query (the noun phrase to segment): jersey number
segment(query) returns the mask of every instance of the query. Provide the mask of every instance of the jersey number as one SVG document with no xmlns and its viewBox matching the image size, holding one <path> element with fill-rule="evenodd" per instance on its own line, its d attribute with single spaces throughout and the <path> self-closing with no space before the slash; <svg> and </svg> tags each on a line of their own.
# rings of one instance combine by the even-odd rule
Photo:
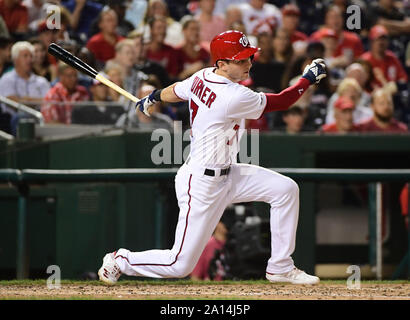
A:
<svg viewBox="0 0 410 320">
<path fill-rule="evenodd" d="M 191 128 L 193 124 L 193 123 L 198 111 L 199 106 L 192 100 L 190 102 L 190 108 L 192 112 L 191 113 Z"/>
</svg>

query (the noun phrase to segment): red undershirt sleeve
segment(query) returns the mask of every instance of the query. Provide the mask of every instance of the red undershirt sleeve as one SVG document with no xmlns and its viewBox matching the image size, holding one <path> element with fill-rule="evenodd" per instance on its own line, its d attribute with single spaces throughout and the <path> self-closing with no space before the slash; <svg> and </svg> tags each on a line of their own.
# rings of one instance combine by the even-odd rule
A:
<svg viewBox="0 0 410 320">
<path fill-rule="evenodd" d="M 295 84 L 285 89 L 277 94 L 265 93 L 267 100 L 265 108 L 263 114 L 268 112 L 284 110 L 288 109 L 292 105 L 300 98 L 302 94 L 306 91 L 310 84 L 309 80 L 304 78 L 300 78 Z"/>
</svg>

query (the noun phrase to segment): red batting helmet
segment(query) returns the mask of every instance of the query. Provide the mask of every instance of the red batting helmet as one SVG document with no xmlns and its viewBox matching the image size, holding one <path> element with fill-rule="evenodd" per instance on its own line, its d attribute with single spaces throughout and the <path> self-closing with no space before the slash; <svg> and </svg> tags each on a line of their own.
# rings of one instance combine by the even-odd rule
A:
<svg viewBox="0 0 410 320">
<path fill-rule="evenodd" d="M 218 35 L 214 37 L 210 44 L 210 47 L 212 63 L 215 64 L 219 60 L 241 60 L 249 58 L 257 52 L 258 48 L 251 46 L 247 37 L 241 32 L 233 30 L 229 30 Z"/>
</svg>

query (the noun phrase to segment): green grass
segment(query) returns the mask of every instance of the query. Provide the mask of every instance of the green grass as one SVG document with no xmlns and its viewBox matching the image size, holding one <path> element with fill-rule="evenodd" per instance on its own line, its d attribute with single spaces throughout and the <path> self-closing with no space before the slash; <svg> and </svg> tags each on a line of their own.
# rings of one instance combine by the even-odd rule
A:
<svg viewBox="0 0 410 320">
<path fill-rule="evenodd" d="M 203 281 L 181 280 L 120 280 L 116 285 L 132 286 L 145 285 L 217 285 L 261 285 L 270 283 L 266 280 L 250 280 L 234 281 L 230 280 L 220 281 Z M 8 286 L 13 285 L 17 286 L 40 285 L 46 285 L 48 280 L 42 279 L 33 280 L 29 279 L 25 280 L 0 280 L 0 286 Z M 107 286 L 100 281 L 69 280 L 68 280 L 61 280 L 61 285 L 81 285 L 88 286 L 86 285 Z M 410 284 L 409 280 L 368 280 L 362 280 L 361 284 Z M 321 280 L 321 284 L 328 285 L 346 284 L 346 279 L 342 279 L 338 280 Z"/>
</svg>

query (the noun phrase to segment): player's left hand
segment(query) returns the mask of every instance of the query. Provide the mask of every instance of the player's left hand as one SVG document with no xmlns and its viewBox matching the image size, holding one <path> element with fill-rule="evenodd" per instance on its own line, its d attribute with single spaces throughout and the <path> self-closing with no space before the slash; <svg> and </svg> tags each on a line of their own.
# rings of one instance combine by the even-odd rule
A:
<svg viewBox="0 0 410 320">
<path fill-rule="evenodd" d="M 310 81 L 311 84 L 317 84 L 319 83 L 321 79 L 325 78 L 327 76 L 325 63 L 323 59 L 319 58 L 312 61 L 312 63 L 306 66 L 303 73 L 302 77 Z"/>
<path fill-rule="evenodd" d="M 152 90 L 151 94 L 146 96 L 136 103 L 136 109 L 140 110 L 142 112 L 147 116 L 150 117 L 149 109 L 155 104 L 158 102 L 154 97 L 154 95 L 157 90 L 157 89 L 153 91 Z"/>
</svg>

